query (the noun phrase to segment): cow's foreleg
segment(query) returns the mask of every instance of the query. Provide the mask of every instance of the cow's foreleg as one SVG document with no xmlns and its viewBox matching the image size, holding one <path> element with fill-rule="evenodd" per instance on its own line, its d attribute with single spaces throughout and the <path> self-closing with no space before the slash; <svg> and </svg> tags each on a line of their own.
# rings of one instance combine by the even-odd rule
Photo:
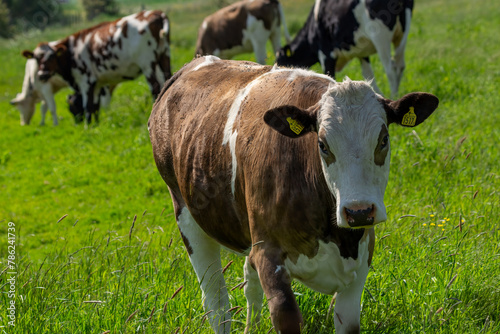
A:
<svg viewBox="0 0 500 334">
<path fill-rule="evenodd" d="M 41 103 L 41 108 L 40 106 L 41 114 L 41 118 L 40 125 L 45 125 L 45 121 L 46 115 L 48 109 L 48 105 L 47 105 L 46 101 L 42 100 Z"/>
<path fill-rule="evenodd" d="M 216 334 L 226 334 L 230 332 L 230 314 L 227 312 L 230 306 L 227 289 L 222 272 L 220 253 L 220 246 L 201 229 L 195 221 L 188 209 L 184 207 L 177 216 L 177 220 L 178 226 L 189 254 L 190 260 L 195 271 L 202 290 L 205 311 L 209 312 L 208 317 L 211 326 Z"/>
<path fill-rule="evenodd" d="M 335 304 L 334 313 L 335 334 L 351 334 L 360 332 L 361 299 L 364 286 L 368 273 L 373 252 L 375 237 L 373 229 L 369 230 L 366 230 L 364 237 L 360 240 L 358 254 L 360 260 L 362 264 L 360 268 L 356 273 L 356 279 L 346 288 L 338 293 Z"/>
<path fill-rule="evenodd" d="M 391 91 L 391 97 L 395 97 L 397 95 L 399 83 L 397 80 L 397 78 L 391 54 L 391 50 L 392 32 L 381 22 L 376 22 L 380 25 L 379 29 L 375 29 L 369 31 L 370 37 L 376 49 L 388 79 Z"/>
<path fill-rule="evenodd" d="M 404 34 L 399 44 L 394 43 L 394 60 L 393 65 L 396 77 L 396 81 L 397 87 L 399 87 L 403 74 L 405 67 L 405 50 L 409 32 L 410 28 L 411 18 L 411 11 L 408 7 L 405 12 L 406 18 L 406 24 L 404 29 Z"/>
<path fill-rule="evenodd" d="M 45 117 L 48 107 L 48 110 L 50 110 L 52 117 L 53 121 L 53 125 L 58 125 L 58 119 L 56 111 L 56 105 L 54 97 L 54 93 L 52 88 L 51 85 L 45 84 L 42 87 L 41 91 L 43 98 L 41 112 L 42 110 L 42 119 L 41 124 L 42 126 L 45 122 Z"/>
<path fill-rule="evenodd" d="M 372 68 L 368 57 L 364 57 L 366 58 L 360 58 L 360 61 L 362 72 L 364 79 L 370 81 L 373 88 L 377 93 L 382 94 L 379 88 L 376 83 L 373 70 Z"/>
<path fill-rule="evenodd" d="M 244 269 L 244 275 L 246 283 L 244 289 L 244 293 L 247 300 L 247 318 L 246 323 L 245 334 L 250 333 L 252 329 L 256 328 L 260 319 L 261 311 L 262 308 L 263 292 L 262 288 L 257 271 L 252 267 L 247 257 L 245 262 Z"/>
<path fill-rule="evenodd" d="M 270 37 L 270 31 L 265 28 L 263 21 L 255 19 L 251 14 L 247 20 L 247 36 L 250 40 L 255 54 L 256 60 L 259 64 L 266 64 L 266 45 L 267 41 Z"/>
<path fill-rule="evenodd" d="M 287 334 L 299 334 L 303 323 L 302 316 L 291 287 L 291 278 L 284 266 L 282 261 L 280 252 L 278 250 L 266 249 L 261 249 L 257 250 L 258 245 L 252 249 L 250 256 L 250 260 L 254 265 L 258 272 L 261 284 L 266 295 L 273 325 L 276 333 Z"/>
</svg>

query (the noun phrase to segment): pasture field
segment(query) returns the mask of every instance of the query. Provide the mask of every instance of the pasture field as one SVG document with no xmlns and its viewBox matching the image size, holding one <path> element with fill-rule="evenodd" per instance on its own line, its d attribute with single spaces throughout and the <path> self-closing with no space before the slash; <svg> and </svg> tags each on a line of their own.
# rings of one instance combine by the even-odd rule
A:
<svg viewBox="0 0 500 334">
<path fill-rule="evenodd" d="M 60 125 L 54 128 L 49 114 L 46 126 L 39 126 L 40 114 L 38 110 L 30 126 L 20 127 L 18 111 L 8 103 L 21 89 L 25 62 L 19 51 L 34 48 L 39 41 L 57 39 L 90 24 L 81 23 L 72 27 L 47 28 L 43 33 L 28 33 L 13 41 L 0 41 L 0 333 L 210 333 L 208 322 L 204 321 L 200 290 L 175 224 L 168 192 L 154 165 L 147 128 L 152 101 L 144 78 L 119 85 L 109 108 L 101 110 L 100 125 L 75 125 L 66 105 L 67 89 L 56 96 Z M 440 98 L 440 107 L 429 120 L 415 129 L 391 128 L 392 168 L 385 199 L 388 210 L 388 221 L 376 227 L 377 238 L 374 258 L 362 300 L 361 326 L 364 333 L 500 333 L 500 172 L 499 168 L 500 116 L 500 5 L 491 0 L 417 0 L 406 55 L 407 66 L 400 90 L 400 95 L 413 91 L 431 92 Z M 175 72 L 193 56 L 197 30 L 202 18 L 214 10 L 216 1 L 171 1 L 153 2 L 145 8 L 166 10 L 171 20 L 172 67 Z M 331 299 L 295 283 L 296 295 L 305 319 L 305 333 L 333 333 L 333 319 L 327 315 Z M 225 274 L 232 306 L 246 307 L 243 291 L 238 286 L 243 280 L 243 260 L 224 251 L 223 266 L 234 261 Z M 282 0 L 292 37 L 306 20 L 312 0 Z M 389 86 L 377 57 L 371 58 L 381 91 L 389 93 Z M 336 77 L 362 79 L 359 63 L 355 61 Z M 242 333 L 244 326 L 245 312 L 234 309 L 233 333 Z M 265 307 L 259 333 L 267 333 L 271 327 L 268 311 Z M 121 12 L 140 7 L 140 1 L 125 0 Z M 15 246 L 15 269 L 8 268 L 9 246 Z M 15 321 L 8 317 L 11 303 L 15 305 Z M 239 59 L 254 59 L 253 55 L 243 55 Z"/>
</svg>

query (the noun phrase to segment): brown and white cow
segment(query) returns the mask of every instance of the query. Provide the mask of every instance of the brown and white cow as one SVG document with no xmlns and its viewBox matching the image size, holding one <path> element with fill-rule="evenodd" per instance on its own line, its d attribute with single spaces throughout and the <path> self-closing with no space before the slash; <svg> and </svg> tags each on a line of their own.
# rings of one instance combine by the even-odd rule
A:
<svg viewBox="0 0 500 334">
<path fill-rule="evenodd" d="M 130 15 L 112 22 L 106 22 L 73 34 L 55 43 L 40 43 L 34 51 L 24 51 L 23 55 L 28 58 L 35 58 L 39 65 L 39 76 L 41 80 L 46 80 L 56 73 L 62 76 L 82 97 L 86 121 L 90 123 L 92 113 L 97 119 L 97 112 L 99 108 L 99 95 L 102 87 L 115 85 L 123 81 L 134 79 L 144 73 L 154 97 L 159 93 L 164 82 L 171 76 L 169 42 L 169 22 L 165 14 L 160 11 L 142 11 L 136 14 Z"/>
<path fill-rule="evenodd" d="M 263 66 L 250 62 L 226 61 L 210 56 L 192 61 L 175 74 L 165 85 L 153 108 L 148 125 L 156 165 L 171 194 L 178 226 L 203 292 L 205 309 L 209 311 L 210 323 L 216 333 L 230 333 L 229 299 L 221 268 L 220 245 L 247 257 L 244 269 L 246 284 L 244 290 L 248 302 L 247 331 L 251 328 L 252 309 L 258 319 L 262 305 L 263 291 L 266 295 L 274 329 L 279 333 L 299 333 L 303 320 L 291 288 L 291 280 L 295 278 L 314 290 L 328 294 L 338 293 L 334 313 L 336 333 L 360 332 L 360 299 L 372 257 L 375 239 L 373 227 L 387 219 L 383 198 L 389 174 L 390 148 L 388 127 L 392 123 L 412 127 L 424 121 L 438 106 L 438 98 L 428 93 L 411 93 L 396 101 L 387 100 L 374 92 L 368 83 L 351 81 L 335 82 L 331 77 L 306 70 Z"/>
<path fill-rule="evenodd" d="M 335 77 L 335 73 L 341 71 L 344 66 L 354 58 L 359 58 L 364 79 L 371 81 L 375 91 L 380 92 L 374 78 L 374 74 L 369 60 L 369 56 L 377 53 L 385 70 L 390 85 L 391 95 L 396 97 L 405 66 L 404 54 L 410 27 L 414 0 L 317 0 L 311 10 L 307 21 L 292 42 L 281 49 L 277 57 L 277 64 L 281 66 L 291 66 L 310 67 L 319 61 L 325 74 Z M 391 44 L 394 44 L 394 58 L 391 57 Z"/>
<path fill-rule="evenodd" d="M 254 51 L 258 63 L 265 64 L 266 58 L 266 45 L 267 39 L 271 41 L 275 53 L 280 49 L 281 43 L 281 35 L 280 28 L 283 24 L 285 37 L 288 44 L 291 41 L 286 24 L 282 7 L 278 0 L 243 0 L 221 9 L 213 14 L 205 18 L 199 29 L 195 55 L 213 55 L 229 59 L 239 54 Z"/>
</svg>

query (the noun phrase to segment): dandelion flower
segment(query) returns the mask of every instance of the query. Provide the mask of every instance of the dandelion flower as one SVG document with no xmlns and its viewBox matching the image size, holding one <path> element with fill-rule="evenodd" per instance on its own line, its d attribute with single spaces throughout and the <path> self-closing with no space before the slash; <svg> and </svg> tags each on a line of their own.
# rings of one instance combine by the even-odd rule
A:
<svg viewBox="0 0 500 334">
<path fill-rule="evenodd" d="M 433 226 L 437 225 L 434 223 L 429 224 L 432 226 Z"/>
<path fill-rule="evenodd" d="M 430 214 L 430 216 L 432 219 L 435 215 L 434 214 Z"/>
</svg>

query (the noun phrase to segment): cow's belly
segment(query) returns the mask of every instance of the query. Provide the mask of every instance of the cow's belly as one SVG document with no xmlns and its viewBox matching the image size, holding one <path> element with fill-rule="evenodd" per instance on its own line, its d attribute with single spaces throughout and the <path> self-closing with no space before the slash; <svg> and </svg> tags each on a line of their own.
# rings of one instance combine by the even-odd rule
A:
<svg viewBox="0 0 500 334">
<path fill-rule="evenodd" d="M 332 57 L 337 59 L 336 68 L 336 72 L 341 71 L 346 64 L 351 60 L 355 58 L 363 58 L 368 57 L 376 53 L 375 47 L 370 39 L 366 37 L 359 37 L 356 41 L 355 45 L 350 47 L 349 50 L 343 49 L 337 49 L 332 52 Z"/>
<path fill-rule="evenodd" d="M 244 53 L 249 53 L 253 51 L 252 43 L 248 40 L 244 40 L 242 45 L 235 46 L 229 49 L 227 49 L 221 50 L 217 49 L 214 51 L 214 55 L 222 58 L 229 59 L 230 59 L 237 55 Z"/>
<path fill-rule="evenodd" d="M 327 294 L 332 294 L 336 292 L 340 292 L 352 283 L 357 277 L 359 272 L 366 273 L 368 265 L 369 251 L 369 233 L 359 241 L 358 259 L 349 258 L 345 258 L 340 255 L 340 251 L 337 245 L 333 242 L 325 243 L 319 240 L 319 247 L 318 252 L 314 257 L 310 258 L 301 254 L 295 263 L 288 258 L 285 261 L 285 266 L 290 275 L 312 289 L 319 292 Z"/>
<path fill-rule="evenodd" d="M 115 84 L 115 85 L 121 82 L 134 79 L 141 75 L 141 68 L 135 64 L 131 64 L 127 66 L 121 65 L 115 70 L 101 70 L 99 74 L 98 81 L 101 85 Z M 108 67 L 111 68 L 111 66 Z"/>
</svg>

